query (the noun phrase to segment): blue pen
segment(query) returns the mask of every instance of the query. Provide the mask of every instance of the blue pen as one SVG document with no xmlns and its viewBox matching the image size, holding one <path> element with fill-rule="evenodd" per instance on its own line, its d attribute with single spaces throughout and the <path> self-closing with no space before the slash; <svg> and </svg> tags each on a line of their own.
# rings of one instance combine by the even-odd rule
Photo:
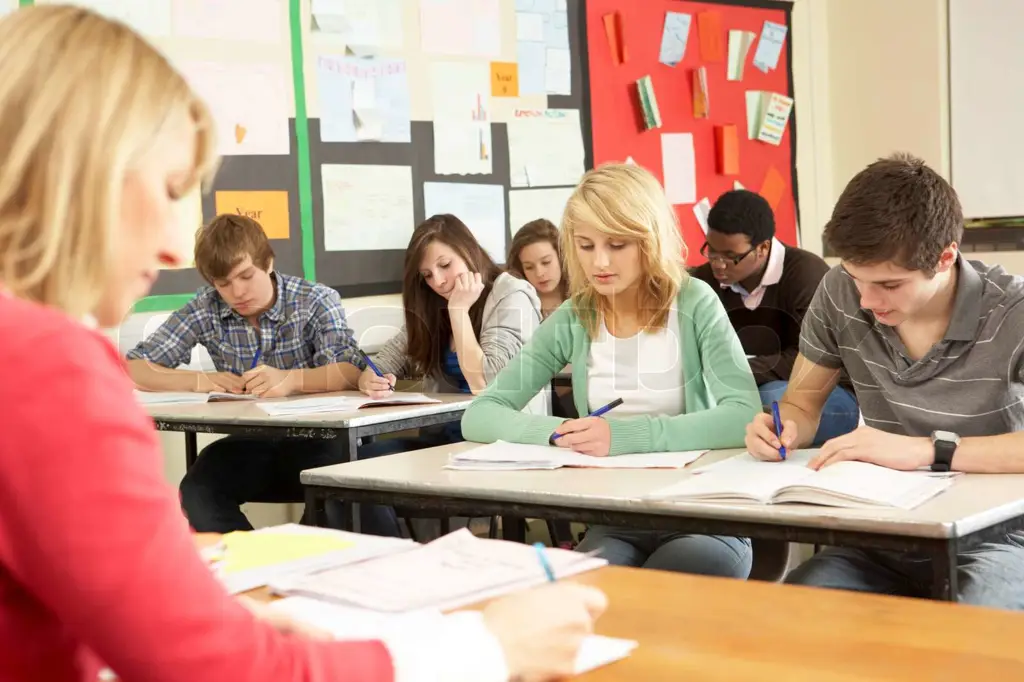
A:
<svg viewBox="0 0 1024 682">
<path fill-rule="evenodd" d="M 258 348 L 251 365 L 250 370 L 254 369 L 258 366 L 261 355 L 261 348 Z"/>
<path fill-rule="evenodd" d="M 549 582 L 555 582 L 556 579 L 552 568 L 546 555 L 545 547 L 541 542 L 533 543 L 537 553 L 539 561 Z"/>
<path fill-rule="evenodd" d="M 623 404 L 623 399 L 619 398 L 610 403 L 590 413 L 587 417 L 598 417 L 602 416 L 619 405 Z M 564 434 L 557 434 L 552 435 L 551 440 L 556 440 Z"/>
<path fill-rule="evenodd" d="M 780 440 L 780 444 L 779 451 L 781 460 L 785 461 L 786 457 L 786 450 L 785 446 L 781 444 L 781 437 L 783 428 L 778 403 L 777 401 L 772 401 L 772 410 L 775 429 L 776 433 Z"/>
<path fill-rule="evenodd" d="M 381 378 L 385 378 L 384 374 L 377 367 L 372 361 L 366 353 L 359 348 L 358 351 L 367 365 L 377 376 Z M 394 387 L 389 384 L 389 390 L 394 392 Z"/>
</svg>

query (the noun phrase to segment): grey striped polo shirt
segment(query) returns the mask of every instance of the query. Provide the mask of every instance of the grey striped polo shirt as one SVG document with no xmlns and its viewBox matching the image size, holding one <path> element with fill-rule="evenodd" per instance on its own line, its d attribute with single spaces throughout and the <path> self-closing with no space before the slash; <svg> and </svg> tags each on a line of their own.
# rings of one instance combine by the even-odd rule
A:
<svg viewBox="0 0 1024 682">
<path fill-rule="evenodd" d="M 1021 358 L 1024 341 L 1024 278 L 1008 274 L 1002 268 L 959 257 L 960 272 L 952 317 L 944 337 L 919 361 L 912 360 L 894 328 L 877 322 L 871 313 L 859 307 L 860 298 L 853 279 L 839 265 L 826 274 L 818 288 L 801 328 L 800 352 L 812 362 L 831 368 L 845 367 L 853 383 L 866 425 L 889 432 L 914 436 L 926 436 L 936 429 L 951 430 L 963 436 L 994 435 L 1024 429 L 1024 369 Z"/>
</svg>

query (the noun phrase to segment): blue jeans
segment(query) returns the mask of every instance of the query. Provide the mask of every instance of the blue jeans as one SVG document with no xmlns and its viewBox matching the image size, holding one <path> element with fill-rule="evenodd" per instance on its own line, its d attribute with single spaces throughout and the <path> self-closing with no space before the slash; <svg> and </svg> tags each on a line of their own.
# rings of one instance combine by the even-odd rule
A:
<svg viewBox="0 0 1024 682">
<path fill-rule="evenodd" d="M 639 567 L 694 574 L 746 579 L 752 567 L 752 553 L 750 540 L 746 538 L 631 529 L 602 526 L 591 526 L 576 551 L 587 552 L 598 551 L 600 557 L 608 560 L 611 565 Z"/>
<path fill-rule="evenodd" d="M 816 447 L 831 439 L 848 433 L 857 428 L 859 419 L 859 406 L 853 394 L 838 385 L 829 396 L 823 408 L 817 432 L 813 441 L 812 445 Z M 781 399 L 788 385 L 787 381 L 775 380 L 759 386 L 760 397 L 763 405 L 770 407 L 771 403 Z"/>
<path fill-rule="evenodd" d="M 845 590 L 922 598 L 931 596 L 932 566 L 929 558 L 911 553 L 838 547 L 829 547 L 818 553 L 789 573 L 785 579 L 786 583 Z M 958 597 L 961 603 L 1012 610 L 1024 610 L 1024 535 L 1012 532 L 996 542 L 987 542 L 957 555 Z"/>
</svg>

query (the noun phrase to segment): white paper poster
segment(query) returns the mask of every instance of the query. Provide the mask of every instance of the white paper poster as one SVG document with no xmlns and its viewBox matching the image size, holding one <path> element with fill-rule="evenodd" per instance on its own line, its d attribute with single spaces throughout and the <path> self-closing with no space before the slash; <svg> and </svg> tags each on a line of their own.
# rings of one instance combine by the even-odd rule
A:
<svg viewBox="0 0 1024 682">
<path fill-rule="evenodd" d="M 511 187 L 575 186 L 584 172 L 584 149 L 580 125 L 579 111 L 572 109 L 548 109 L 544 110 L 516 109 L 508 125 Z"/>
<path fill-rule="evenodd" d="M 513 236 L 527 223 L 537 219 L 547 219 L 560 229 L 562 218 L 567 201 L 575 189 L 574 187 L 557 188 L 514 190 L 509 191 L 510 222 L 511 232 Z"/>
<path fill-rule="evenodd" d="M 272 44 L 283 44 L 289 39 L 288 8 L 285 0 L 173 0 L 173 13 L 174 31 L 177 36 L 236 42 L 254 42 Z M 150 1 L 132 0 L 132 4 L 149 9 Z"/>
<path fill-rule="evenodd" d="M 519 69 L 519 90 L 521 95 L 552 94 L 571 95 L 571 57 L 569 48 L 567 8 L 565 2 L 552 0 L 526 0 L 516 2 L 517 58 Z"/>
<path fill-rule="evenodd" d="M 367 53 L 379 48 L 399 48 L 403 45 L 404 37 L 401 0 L 311 0 L 312 33 L 332 36 L 343 42 L 355 53 Z"/>
<path fill-rule="evenodd" d="M 433 116 L 435 173 L 444 175 L 461 174 L 491 174 L 493 170 L 490 102 L 490 67 L 488 62 L 450 62 L 442 61 L 431 64 L 431 85 Z"/>
<path fill-rule="evenodd" d="M 506 246 L 506 234 L 504 186 L 498 185 L 459 183 L 425 182 L 424 187 L 425 217 L 448 213 L 456 216 L 465 224 L 496 263 L 501 264 L 505 262 Z"/>
<path fill-rule="evenodd" d="M 692 204 L 696 202 L 696 189 L 695 156 L 692 133 L 662 133 L 661 140 L 662 160 L 665 192 L 671 204 Z"/>
<path fill-rule="evenodd" d="M 395 59 L 343 57 L 321 55 L 317 61 L 318 87 L 321 108 L 320 137 L 323 142 L 377 141 L 403 143 L 411 142 L 409 93 L 405 60 Z"/>
<path fill-rule="evenodd" d="M 171 10 L 171 0 L 149 0 L 144 3 L 137 0 L 70 0 L 69 4 L 89 8 L 104 16 L 121 21 L 147 38 L 162 38 L 172 35 Z M 55 0 L 44 4 L 57 4 Z"/>
<path fill-rule="evenodd" d="M 500 15 L 500 0 L 420 0 L 420 20 L 422 49 L 425 53 L 496 58 L 500 56 L 501 46 Z"/>
<path fill-rule="evenodd" d="M 290 153 L 290 139 L 289 120 L 294 102 L 290 76 L 283 63 L 196 62 L 180 62 L 177 66 L 198 94 L 208 103 L 216 123 L 219 153 L 223 155 L 269 155 Z"/>
<path fill-rule="evenodd" d="M 321 168 L 324 210 L 324 250 L 332 251 L 406 250 L 414 228 L 412 170 L 407 166 L 358 165 L 342 165 L 324 164 Z"/>
</svg>

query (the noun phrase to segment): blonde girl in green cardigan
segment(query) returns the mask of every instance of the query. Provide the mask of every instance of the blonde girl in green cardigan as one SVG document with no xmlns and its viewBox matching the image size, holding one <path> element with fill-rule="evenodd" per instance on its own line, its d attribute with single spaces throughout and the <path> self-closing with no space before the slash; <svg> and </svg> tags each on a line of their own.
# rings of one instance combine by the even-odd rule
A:
<svg viewBox="0 0 1024 682">
<path fill-rule="evenodd" d="M 505 441 L 532 444 L 549 444 L 597 457 L 623 454 L 742 446 L 745 426 L 760 409 L 759 394 L 741 345 L 715 292 L 704 282 L 686 276 L 686 252 L 674 210 L 657 179 L 639 166 L 613 163 L 588 172 L 567 202 L 561 228 L 562 247 L 572 295 L 537 330 L 532 338 L 465 413 L 461 426 L 466 439 L 479 442 Z M 592 526 L 580 547 L 583 552 L 597 549 L 613 564 L 746 578 L 752 562 L 749 539 Z M 602 417 L 570 420 L 527 414 L 520 411 L 567 364 L 571 364 L 574 401 L 582 416 L 620 397 L 624 403 Z"/>
</svg>

